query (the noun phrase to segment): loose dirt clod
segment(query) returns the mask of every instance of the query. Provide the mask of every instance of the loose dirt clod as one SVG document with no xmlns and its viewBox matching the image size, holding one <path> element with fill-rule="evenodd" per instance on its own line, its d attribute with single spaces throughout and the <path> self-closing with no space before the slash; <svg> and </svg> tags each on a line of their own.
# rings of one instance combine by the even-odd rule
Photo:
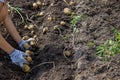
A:
<svg viewBox="0 0 120 80">
<path fill-rule="evenodd" d="M 65 51 L 64 54 L 68 57 L 70 57 L 72 55 L 70 51 Z"/>
</svg>

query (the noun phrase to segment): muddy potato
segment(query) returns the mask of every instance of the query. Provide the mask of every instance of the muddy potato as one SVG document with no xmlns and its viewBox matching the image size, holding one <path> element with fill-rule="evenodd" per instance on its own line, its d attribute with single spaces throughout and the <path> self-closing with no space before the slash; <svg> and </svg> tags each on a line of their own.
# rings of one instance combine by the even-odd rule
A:
<svg viewBox="0 0 120 80">
<path fill-rule="evenodd" d="M 41 16 L 39 17 L 44 16 L 45 12 L 43 10 L 42 12 L 38 13 L 38 16 Z"/>
<path fill-rule="evenodd" d="M 30 56 L 32 53 L 30 50 L 27 50 L 24 52 Z"/>
<path fill-rule="evenodd" d="M 31 46 L 28 44 L 24 44 L 23 47 L 27 49 L 29 49 Z"/>
<path fill-rule="evenodd" d="M 38 8 L 37 2 L 36 4 L 34 1 L 33 6 L 33 8 Z"/>
<path fill-rule="evenodd" d="M 65 51 L 64 54 L 68 57 L 70 57 L 72 55 L 70 51 Z"/>
<path fill-rule="evenodd" d="M 42 3 L 43 7 L 45 4 L 46 3 Z"/>
<path fill-rule="evenodd" d="M 66 25 L 66 22 L 65 21 L 61 21 L 60 23 L 62 26 Z"/>
<path fill-rule="evenodd" d="M 47 20 L 50 21 L 52 21 L 52 17 L 50 16 L 48 16 Z"/>
<path fill-rule="evenodd" d="M 37 45 L 36 44 L 35 41 L 30 41 L 30 45 L 33 46 Z"/>
<path fill-rule="evenodd" d="M 31 23 L 28 27 L 29 31 L 30 30 L 34 29 L 34 25 L 32 24 Z"/>
<path fill-rule="evenodd" d="M 43 33 L 46 33 L 48 31 L 48 27 L 44 27 L 46 28 L 43 28 Z"/>
<path fill-rule="evenodd" d="M 36 39 L 37 37 L 37 35 L 34 35 L 33 38 Z"/>
<path fill-rule="evenodd" d="M 38 7 L 42 5 L 41 1 L 37 1 L 36 3 L 38 6 Z"/>
<path fill-rule="evenodd" d="M 63 10 L 64 14 L 70 14 L 71 12 L 72 11 L 68 8 L 64 8 L 64 12 Z"/>
<path fill-rule="evenodd" d="M 69 5 L 73 6 L 75 3 L 76 2 L 71 1 L 70 0 Z"/>
<path fill-rule="evenodd" d="M 30 72 L 30 67 L 26 64 L 24 64 L 22 69 L 23 69 L 24 72 Z"/>
<path fill-rule="evenodd" d="M 25 24 L 24 29 L 28 29 L 28 25 L 26 25 Z"/>
<path fill-rule="evenodd" d="M 29 32 L 32 34 L 33 34 L 36 32 L 34 31 Z"/>
<path fill-rule="evenodd" d="M 28 40 L 29 38 L 29 36 L 23 36 L 22 40 L 23 39 L 24 40 Z"/>
<path fill-rule="evenodd" d="M 26 56 L 26 60 L 29 62 L 32 62 L 32 58 L 29 56 L 27 58 Z"/>
<path fill-rule="evenodd" d="M 55 25 L 54 28 L 54 30 L 58 30 L 58 25 Z"/>
</svg>

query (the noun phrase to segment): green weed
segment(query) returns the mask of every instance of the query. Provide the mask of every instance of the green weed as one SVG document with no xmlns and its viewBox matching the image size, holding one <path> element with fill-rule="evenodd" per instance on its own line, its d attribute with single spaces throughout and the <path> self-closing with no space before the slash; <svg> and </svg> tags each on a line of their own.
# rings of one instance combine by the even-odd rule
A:
<svg viewBox="0 0 120 80">
<path fill-rule="evenodd" d="M 101 56 L 104 61 L 108 61 L 110 58 L 111 57 L 115 56 L 115 54 L 120 54 L 120 32 L 118 30 L 114 29 L 113 28 L 114 35 L 115 35 L 113 40 L 109 40 L 105 41 L 102 45 L 98 46 L 97 47 L 97 54 L 100 58 Z"/>
</svg>

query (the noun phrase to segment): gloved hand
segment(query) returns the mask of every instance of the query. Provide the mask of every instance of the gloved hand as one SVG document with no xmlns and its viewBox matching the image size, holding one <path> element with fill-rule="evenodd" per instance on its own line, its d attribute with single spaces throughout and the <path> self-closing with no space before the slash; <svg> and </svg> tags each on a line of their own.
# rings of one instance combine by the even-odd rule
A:
<svg viewBox="0 0 120 80">
<path fill-rule="evenodd" d="M 25 53 L 16 49 L 14 49 L 14 51 L 9 55 L 13 63 L 21 67 L 22 68 L 24 64 L 28 64 L 28 63 L 25 59 L 25 57 L 29 56 Z"/>
<path fill-rule="evenodd" d="M 33 40 L 35 39 L 31 38 L 27 40 L 21 40 L 18 44 L 20 48 L 24 51 L 28 50 L 30 48 L 30 45 L 28 43 Z M 29 47 L 25 47 L 25 44 L 29 46 Z"/>
</svg>

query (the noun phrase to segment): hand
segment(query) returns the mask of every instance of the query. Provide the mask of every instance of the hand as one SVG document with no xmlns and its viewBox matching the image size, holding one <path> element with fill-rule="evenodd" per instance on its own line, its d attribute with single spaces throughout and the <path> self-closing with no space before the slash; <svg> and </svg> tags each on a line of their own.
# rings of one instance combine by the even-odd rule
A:
<svg viewBox="0 0 120 80">
<path fill-rule="evenodd" d="M 14 49 L 14 51 L 9 55 L 13 63 L 21 67 L 21 68 L 25 65 L 23 64 L 28 64 L 27 60 L 24 60 L 26 59 L 24 58 L 29 56 L 25 53 L 16 49 Z"/>
<path fill-rule="evenodd" d="M 27 44 L 31 41 L 35 39 L 31 38 L 27 40 L 21 40 L 19 43 L 19 47 L 24 51 L 28 50 L 31 46 L 29 44 Z"/>
</svg>

